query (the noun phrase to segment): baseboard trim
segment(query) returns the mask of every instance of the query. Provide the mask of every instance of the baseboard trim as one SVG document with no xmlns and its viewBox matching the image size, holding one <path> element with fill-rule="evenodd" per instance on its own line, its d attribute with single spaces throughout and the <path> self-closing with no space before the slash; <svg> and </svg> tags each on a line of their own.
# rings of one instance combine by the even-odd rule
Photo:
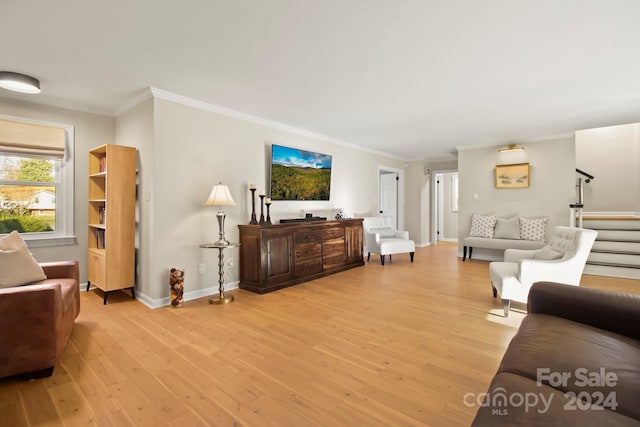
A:
<svg viewBox="0 0 640 427">
<path fill-rule="evenodd" d="M 136 289 L 136 300 L 137 300 L 152 309 L 164 307 L 170 305 L 170 299 L 168 296 L 163 298 L 155 299 Z M 183 299 L 185 302 L 209 296 L 218 293 L 219 289 L 217 286 L 210 287 L 187 292 L 183 293 Z M 225 292 L 239 288 L 239 281 L 235 281 L 233 282 L 225 283 Z M 80 283 L 81 290 L 86 290 L 87 283 Z"/>
</svg>

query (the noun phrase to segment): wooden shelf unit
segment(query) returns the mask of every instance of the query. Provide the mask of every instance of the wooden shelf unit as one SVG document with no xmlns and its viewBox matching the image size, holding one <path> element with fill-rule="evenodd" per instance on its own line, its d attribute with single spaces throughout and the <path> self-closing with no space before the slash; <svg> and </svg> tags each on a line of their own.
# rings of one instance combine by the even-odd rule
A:
<svg viewBox="0 0 640 427">
<path fill-rule="evenodd" d="M 135 271 L 135 215 L 136 193 L 136 148 L 117 145 L 104 145 L 89 151 L 88 238 L 88 275 L 87 292 L 92 284 L 104 291 L 104 302 L 106 305 L 108 292 L 123 289 L 131 289 L 134 299 Z"/>
<path fill-rule="evenodd" d="M 363 239 L 362 218 L 345 220 L 300 222 L 272 225 L 239 225 L 240 233 L 240 288 L 258 293 L 265 293 L 321 277 L 348 269 L 364 265 L 363 252 Z"/>
</svg>

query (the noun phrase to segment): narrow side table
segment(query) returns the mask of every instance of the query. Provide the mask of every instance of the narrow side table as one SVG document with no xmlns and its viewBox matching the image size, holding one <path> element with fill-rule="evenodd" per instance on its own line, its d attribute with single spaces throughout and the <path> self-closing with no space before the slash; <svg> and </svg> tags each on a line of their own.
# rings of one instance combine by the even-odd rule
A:
<svg viewBox="0 0 640 427">
<path fill-rule="evenodd" d="M 212 296 L 208 299 L 210 304 L 226 304 L 233 301 L 234 299 L 233 295 L 224 296 L 224 249 L 229 248 L 239 247 L 241 243 L 230 243 L 226 244 L 210 243 L 205 243 L 203 244 L 199 244 L 200 248 L 210 249 L 211 248 L 218 249 L 218 264 L 219 286 L 219 292 L 217 296 Z"/>
</svg>

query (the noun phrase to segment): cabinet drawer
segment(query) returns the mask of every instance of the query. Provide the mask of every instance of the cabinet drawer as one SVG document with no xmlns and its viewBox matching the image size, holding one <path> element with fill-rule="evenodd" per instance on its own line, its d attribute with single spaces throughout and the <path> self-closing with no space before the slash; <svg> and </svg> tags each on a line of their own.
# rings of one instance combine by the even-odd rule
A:
<svg viewBox="0 0 640 427">
<path fill-rule="evenodd" d="M 342 238 L 344 237 L 344 228 L 342 227 L 333 227 L 335 228 L 330 228 L 323 230 L 322 231 L 322 236 L 323 240 L 328 240 Z"/>
<path fill-rule="evenodd" d="M 337 239 L 323 243 L 323 256 L 338 254 L 344 254 L 345 250 L 345 243 L 344 239 Z"/>
<path fill-rule="evenodd" d="M 322 253 L 322 247 L 320 243 L 309 243 L 305 244 L 297 244 L 295 247 L 295 258 L 297 259 L 311 257 L 320 257 Z"/>
<path fill-rule="evenodd" d="M 322 239 L 322 230 L 303 230 L 294 232 L 294 241 L 296 244 L 301 243 L 316 242 L 320 242 Z"/>
<path fill-rule="evenodd" d="M 330 256 L 328 256 L 323 258 L 323 270 L 327 270 L 345 265 L 345 257 L 344 253 L 336 255 Z"/>
<path fill-rule="evenodd" d="M 297 277 L 301 277 L 317 273 L 322 272 L 323 268 L 323 262 L 321 258 L 317 258 L 315 259 L 311 259 L 303 261 L 299 261 L 295 263 L 295 274 Z"/>
</svg>

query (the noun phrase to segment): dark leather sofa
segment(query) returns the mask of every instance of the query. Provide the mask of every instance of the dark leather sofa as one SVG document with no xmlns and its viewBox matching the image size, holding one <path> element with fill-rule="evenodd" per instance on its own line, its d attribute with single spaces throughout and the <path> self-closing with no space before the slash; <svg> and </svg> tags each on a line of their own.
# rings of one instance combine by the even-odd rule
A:
<svg viewBox="0 0 640 427">
<path fill-rule="evenodd" d="M 510 343 L 487 393 L 478 399 L 482 403 L 473 422 L 473 426 L 640 426 L 640 295 L 626 294 L 545 282 L 533 284 L 530 291 L 528 303 L 529 314 L 524 318 L 517 333 Z"/>
<path fill-rule="evenodd" d="M 0 330 L 0 378 L 17 376 L 22 379 L 34 379 L 49 376 L 53 373 L 55 363 L 65 347 L 80 309 L 79 280 L 79 269 L 77 261 L 40 263 L 46 275 L 46 279 L 27 285 L 0 289 L 0 322 L 3 326 Z"/>
</svg>

